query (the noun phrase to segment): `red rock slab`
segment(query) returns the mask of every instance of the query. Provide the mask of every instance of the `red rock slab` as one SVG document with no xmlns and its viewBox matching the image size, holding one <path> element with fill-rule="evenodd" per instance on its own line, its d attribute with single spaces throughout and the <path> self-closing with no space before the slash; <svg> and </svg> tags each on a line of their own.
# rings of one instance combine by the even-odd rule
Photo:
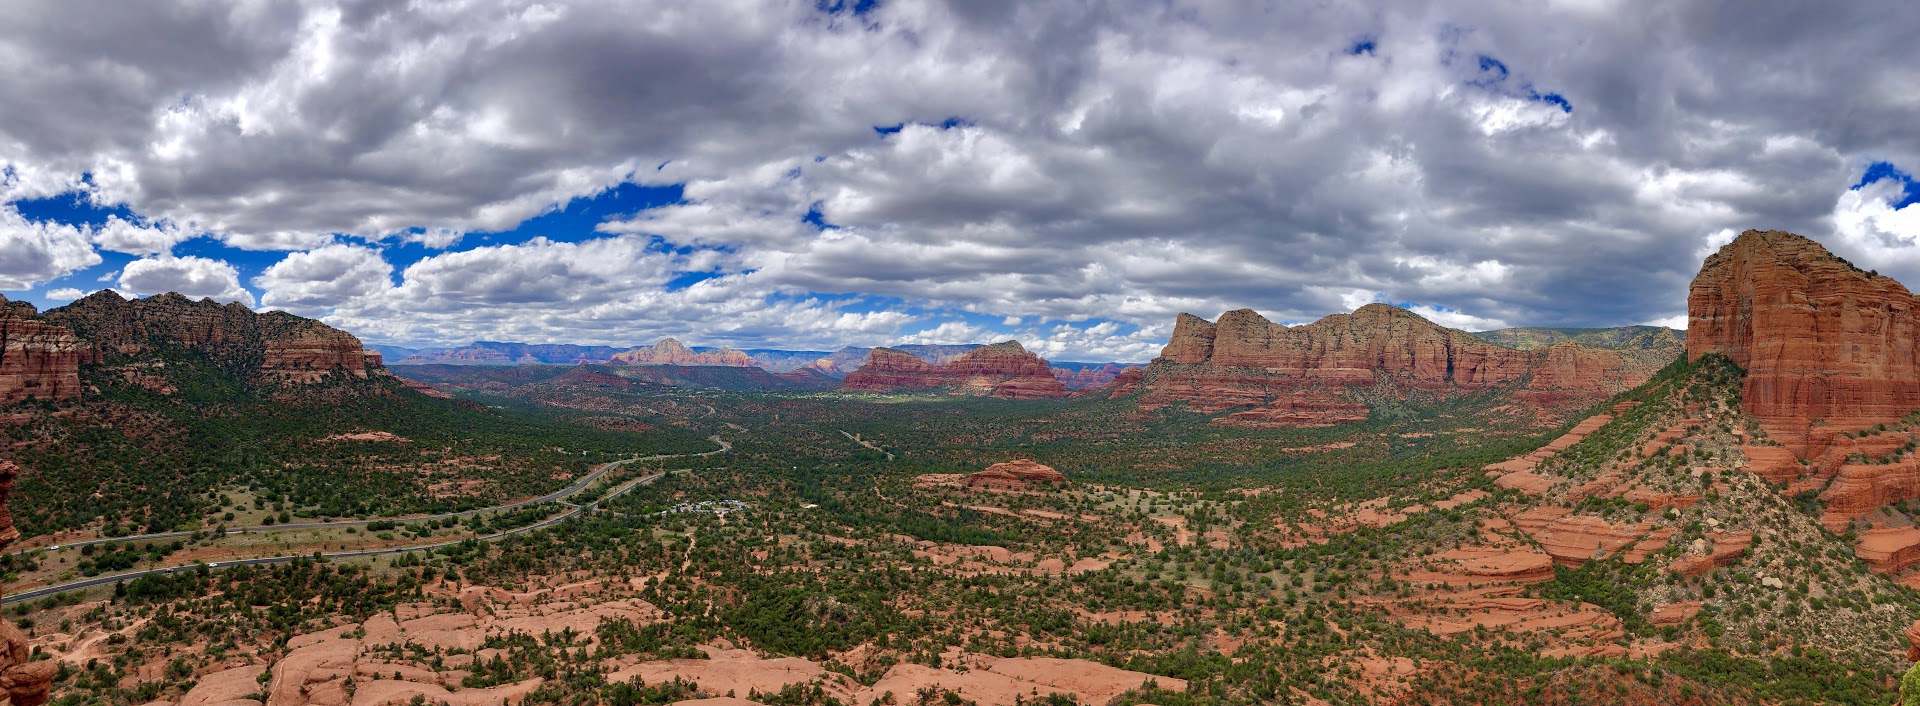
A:
<svg viewBox="0 0 1920 706">
<path fill-rule="evenodd" d="M 1683 623 L 1698 614 L 1703 604 L 1697 601 L 1692 601 L 1660 605 L 1655 608 L 1650 615 L 1651 622 L 1656 626 L 1675 625 Z"/>
<path fill-rule="evenodd" d="M 1677 559 L 1669 565 L 1669 569 L 1683 576 L 1698 576 L 1719 567 L 1731 566 L 1741 560 L 1751 546 L 1752 534 L 1747 531 L 1716 531 L 1707 535 L 1706 540 L 1711 543 L 1710 553 L 1705 556 L 1688 556 Z"/>
<path fill-rule="evenodd" d="M 1677 531 L 1673 527 L 1664 527 L 1650 532 L 1622 554 L 1621 558 L 1624 563 L 1633 564 L 1643 563 L 1652 554 L 1665 548 L 1672 535 Z"/>
<path fill-rule="evenodd" d="M 1820 497 L 1826 507 L 1820 522 L 1831 530 L 1842 531 L 1848 522 L 1879 507 L 1904 500 L 1920 498 L 1920 456 L 1910 456 L 1891 464 L 1846 464 L 1841 466 L 1838 473 Z"/>
<path fill-rule="evenodd" d="M 731 692 L 742 694 L 755 690 L 765 693 L 776 693 L 789 684 L 806 684 L 821 680 L 837 698 L 845 699 L 857 685 L 851 685 L 842 677 L 826 671 L 820 664 L 796 657 L 765 659 L 746 651 L 712 650 L 710 659 L 682 659 L 647 661 L 619 668 L 607 677 L 608 682 L 623 682 L 638 677 L 651 684 L 669 681 L 677 677 L 696 682 L 705 690 L 715 693 Z"/>
<path fill-rule="evenodd" d="M 1561 479 L 1542 475 L 1531 471 L 1519 471 L 1505 474 L 1495 479 L 1495 485 L 1500 488 L 1514 490 L 1530 496 L 1537 497 L 1543 496 Z"/>
<path fill-rule="evenodd" d="M 1633 544 L 1652 529 L 1651 524 L 1643 522 L 1630 525 L 1615 525 L 1596 517 L 1584 516 L 1571 516 L 1566 508 L 1550 507 L 1536 507 L 1515 516 L 1513 522 L 1535 540 L 1560 565 L 1577 566 L 1600 555 L 1615 553 Z"/>
<path fill-rule="evenodd" d="M 1920 563 L 1920 530 L 1913 527 L 1868 530 L 1860 534 L 1856 544 L 1856 555 L 1868 564 L 1874 572 L 1889 574 Z"/>
<path fill-rule="evenodd" d="M 207 674 L 200 676 L 194 687 L 180 699 L 177 706 L 206 706 L 250 697 L 260 690 L 258 676 L 267 670 L 263 665 L 250 665 Z"/>
<path fill-rule="evenodd" d="M 1629 502 L 1646 504 L 1650 509 L 1657 510 L 1671 507 L 1684 509 L 1698 502 L 1703 496 L 1699 494 L 1670 494 L 1638 485 L 1633 485 L 1616 494 Z"/>
<path fill-rule="evenodd" d="M 1405 580 L 1418 583 L 1439 583 L 1453 585 L 1481 585 L 1499 583 L 1516 583 L 1527 584 L 1549 581 L 1554 578 L 1553 558 L 1544 553 L 1485 547 L 1461 547 L 1435 556 L 1435 569 L 1412 572 L 1404 576 Z"/>
<path fill-rule="evenodd" d="M 1583 420 L 1566 433 L 1545 445 L 1525 455 L 1487 466 L 1485 470 L 1506 473 L 1528 472 L 1534 470 L 1538 465 L 1559 452 L 1572 446 L 1610 422 L 1614 417 L 1608 414 L 1598 414 Z"/>
</svg>

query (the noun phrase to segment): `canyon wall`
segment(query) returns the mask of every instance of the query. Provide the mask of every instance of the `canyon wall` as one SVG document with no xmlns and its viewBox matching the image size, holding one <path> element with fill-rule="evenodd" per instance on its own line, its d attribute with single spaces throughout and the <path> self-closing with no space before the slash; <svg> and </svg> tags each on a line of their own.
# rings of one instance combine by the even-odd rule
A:
<svg viewBox="0 0 1920 706">
<path fill-rule="evenodd" d="M 1809 239 L 1782 231 L 1747 231 L 1706 260 L 1689 289 L 1687 351 L 1692 360 L 1710 353 L 1722 354 L 1747 371 L 1743 392 L 1744 409 L 1761 419 L 1771 433 L 1805 445 L 1814 425 L 1852 429 L 1890 421 L 1920 408 L 1920 359 L 1916 358 L 1915 337 L 1920 331 L 1920 312 L 1910 291 L 1891 278 L 1860 270 Z"/>
<path fill-rule="evenodd" d="M 0 296 L 0 405 L 8 405 L 28 399 L 62 399 L 77 396 L 82 392 L 79 368 L 87 349 L 70 330 L 43 322 L 32 305 L 22 302 L 11 302 Z"/>
<path fill-rule="evenodd" d="M 1689 289 L 1687 349 L 1691 359 L 1720 354 L 1746 370 L 1742 398 L 1743 411 L 1756 417 L 1767 439 L 1748 448 L 1749 469 L 1792 490 L 1822 489 L 1823 523 L 1835 531 L 1887 504 L 1920 497 L 1920 459 L 1895 451 L 1914 439 L 1912 427 L 1901 418 L 1920 409 L 1920 357 L 1916 357 L 1915 337 L 1920 331 L 1920 305 L 1906 287 L 1891 278 L 1864 271 L 1803 236 L 1777 231 L 1747 231 L 1706 259 Z"/>
</svg>

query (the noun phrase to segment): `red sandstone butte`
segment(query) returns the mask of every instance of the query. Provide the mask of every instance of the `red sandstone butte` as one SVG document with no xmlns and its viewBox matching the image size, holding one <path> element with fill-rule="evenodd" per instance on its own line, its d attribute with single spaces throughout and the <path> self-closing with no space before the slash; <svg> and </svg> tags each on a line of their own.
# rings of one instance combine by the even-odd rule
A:
<svg viewBox="0 0 1920 706">
<path fill-rule="evenodd" d="M 1807 238 L 1781 231 L 1747 231 L 1706 260 L 1689 289 L 1687 348 L 1690 360 L 1717 352 L 1745 369 L 1743 407 L 1768 425 L 1770 435 L 1789 435 L 1804 443 L 1810 421 L 1818 418 L 1827 424 L 1851 429 L 1896 419 L 1920 407 L 1920 361 L 1915 354 L 1915 335 L 1920 332 L 1920 317 L 1913 294 L 1893 279 L 1862 271 Z"/>
<path fill-rule="evenodd" d="M 1250 406 L 1215 422 L 1249 426 L 1322 426 L 1365 420 L 1369 408 L 1345 394 L 1349 389 L 1387 383 L 1400 389 L 1447 393 L 1513 385 L 1523 401 L 1570 411 L 1640 384 L 1678 354 L 1678 350 L 1607 350 L 1568 342 L 1533 351 L 1500 346 L 1468 333 L 1438 325 L 1402 308 L 1371 303 L 1348 314 L 1331 315 L 1309 324 L 1291 327 L 1270 322 L 1252 310 L 1228 311 L 1215 322 L 1182 313 L 1161 356 L 1142 372 L 1123 371 L 1108 388 L 1110 398 L 1144 390 L 1141 403 L 1147 410 L 1183 402 L 1190 410 L 1210 414 Z"/>
<path fill-rule="evenodd" d="M 1857 268 L 1806 237 L 1778 231 L 1747 231 L 1706 259 L 1689 289 L 1688 358 L 1720 354 L 1746 370 L 1742 398 L 1743 410 L 1757 418 L 1771 440 L 1784 444 L 1785 453 L 1750 454 L 1752 470 L 1772 480 L 1787 481 L 1802 473 L 1834 479 L 1820 498 L 1828 504 L 1824 524 L 1835 529 L 1880 505 L 1920 496 L 1920 467 L 1911 457 L 1895 463 L 1853 464 L 1847 460 L 1856 452 L 1877 458 L 1907 438 L 1856 437 L 1855 430 L 1896 420 L 1920 408 L 1920 355 L 1916 355 L 1916 333 L 1920 333 L 1920 303 L 1896 280 Z"/>
<path fill-rule="evenodd" d="M 1069 394 L 1064 384 L 1056 378 L 1045 360 L 1026 350 L 1015 340 L 977 348 L 944 365 L 932 365 L 906 352 L 889 348 L 876 348 L 871 351 L 866 365 L 847 376 L 842 383 L 843 389 L 870 392 L 887 392 L 944 389 L 969 394 L 1021 399 L 1030 398 L 1064 397 Z"/>
<path fill-rule="evenodd" d="M 1067 478 L 1057 470 L 1028 459 L 1018 459 L 1011 461 L 998 463 L 968 476 L 967 487 L 975 489 L 1002 490 L 1027 490 L 1037 485 L 1062 486 L 1067 484 Z"/>
<path fill-rule="evenodd" d="M 78 396 L 82 390 L 78 368 L 85 354 L 85 346 L 70 330 L 44 322 L 30 303 L 8 301 L 0 296 L 0 405 L 12 404 L 27 399 L 62 399 Z"/>
</svg>

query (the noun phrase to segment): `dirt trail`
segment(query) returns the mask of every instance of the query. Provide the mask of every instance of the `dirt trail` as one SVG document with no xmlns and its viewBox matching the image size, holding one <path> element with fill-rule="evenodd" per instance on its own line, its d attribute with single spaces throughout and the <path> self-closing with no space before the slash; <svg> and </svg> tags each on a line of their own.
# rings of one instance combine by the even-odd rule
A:
<svg viewBox="0 0 1920 706">
<path fill-rule="evenodd" d="M 871 450 L 885 454 L 889 461 L 895 460 L 895 454 L 869 441 L 865 440 L 858 435 L 849 433 L 843 430 L 837 430 L 849 439 Z"/>
</svg>

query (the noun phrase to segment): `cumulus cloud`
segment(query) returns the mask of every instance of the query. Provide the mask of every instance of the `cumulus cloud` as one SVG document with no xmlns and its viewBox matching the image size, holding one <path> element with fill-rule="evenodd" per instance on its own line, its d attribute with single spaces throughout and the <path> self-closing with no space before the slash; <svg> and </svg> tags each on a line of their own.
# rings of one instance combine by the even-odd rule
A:
<svg viewBox="0 0 1920 706">
<path fill-rule="evenodd" d="M 252 281 L 262 292 L 261 303 L 265 306 L 290 310 L 296 313 L 317 315 L 390 290 L 393 268 L 377 250 L 369 247 L 335 244 L 309 251 L 293 253 L 268 268 Z"/>
<path fill-rule="evenodd" d="M 71 301 L 79 299 L 87 294 L 80 289 L 68 287 L 69 288 L 58 288 L 47 291 L 47 298 L 59 301 Z"/>
<path fill-rule="evenodd" d="M 143 296 L 172 292 L 176 292 L 193 299 L 210 298 L 223 303 L 237 302 L 250 307 L 255 305 L 255 297 L 240 284 L 237 271 L 233 266 L 223 261 L 192 256 L 178 257 L 161 257 L 136 260 L 127 264 L 120 273 L 117 290 Z"/>
<path fill-rule="evenodd" d="M 26 220 L 16 209 L 0 204 L 0 290 L 27 290 L 38 284 L 99 263 L 103 260 L 87 242 L 87 234 L 82 230 L 72 226 Z"/>
<path fill-rule="evenodd" d="M 135 255 L 153 255 L 169 253 L 174 245 L 199 235 L 172 222 L 142 223 L 122 219 L 114 214 L 108 217 L 105 223 L 91 230 L 89 234 L 91 242 L 106 250 Z"/>
<path fill-rule="evenodd" d="M 1904 64 L 1913 9 L 1849 5 L 1805 9 L 1632 0 L 1598 12 L 1586 4 L 1416 0 L 1378 9 L 1323 4 L 1274 12 L 1237 3 L 987 4 L 899 0 L 856 17 L 806 0 L 665 3 L 468 0 L 402 6 L 353 0 L 119 7 L 80 23 L 70 2 L 30 0 L 0 5 L 0 51 L 31 69 L 0 74 L 0 109 L 0 132 L 0 203 L 78 191 L 98 205 L 124 205 L 139 217 L 86 231 L 0 217 L 0 286 L 30 287 L 100 262 L 92 246 L 165 262 L 174 245 L 203 232 L 233 248 L 292 251 L 253 281 L 265 304 L 323 316 L 375 340 L 641 338 L 663 334 L 730 343 L 875 343 L 934 332 L 963 313 L 1064 356 L 1149 355 L 1174 315 L 1253 307 L 1278 320 L 1309 321 L 1360 301 L 1421 302 L 1420 313 L 1448 325 L 1611 325 L 1676 317 L 1702 254 L 1746 227 L 1783 228 L 1822 238 L 1863 265 L 1920 278 L 1912 212 L 1881 182 L 1850 190 L 1871 160 L 1920 169 L 1920 87 Z M 684 201 L 504 247 L 478 237 L 624 183 L 683 186 Z M 377 247 L 398 241 L 436 250 L 395 273 Z M 901 301 L 918 316 L 872 308 Z"/>
<path fill-rule="evenodd" d="M 1902 178 L 1886 177 L 1842 193 L 1834 205 L 1832 216 L 1837 240 L 1829 244 L 1831 249 L 1861 266 L 1880 270 L 1909 284 L 1920 286 L 1920 202 L 1898 206 L 1906 197 L 1908 184 Z"/>
</svg>

